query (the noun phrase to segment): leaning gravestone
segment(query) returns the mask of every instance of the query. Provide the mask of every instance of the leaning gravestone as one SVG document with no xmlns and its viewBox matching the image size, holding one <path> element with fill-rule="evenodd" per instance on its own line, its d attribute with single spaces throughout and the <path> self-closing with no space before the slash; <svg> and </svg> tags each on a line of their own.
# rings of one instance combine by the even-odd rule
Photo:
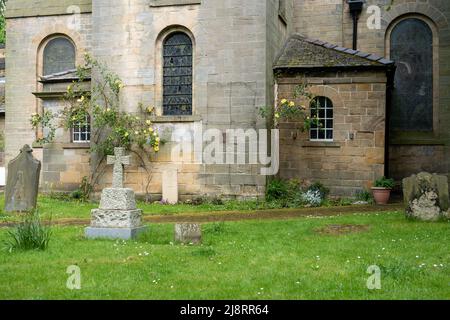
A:
<svg viewBox="0 0 450 320">
<path fill-rule="evenodd" d="M 28 145 L 24 145 L 18 156 L 9 162 L 5 195 L 5 211 L 7 212 L 20 211 L 30 211 L 36 208 L 37 199 L 41 166 L 41 162 L 33 157 L 31 147 Z"/>
<path fill-rule="evenodd" d="M 202 237 L 201 228 L 200 224 L 188 223 L 180 223 L 175 225 L 175 241 L 178 242 L 185 244 L 200 244 L 201 242 Z"/>
<path fill-rule="evenodd" d="M 406 208 L 406 215 L 409 217 L 425 221 L 436 221 L 445 218 L 449 218 L 449 199 L 448 178 L 445 176 L 423 172 L 416 175 L 403 179 L 403 191 Z"/>
<path fill-rule="evenodd" d="M 115 156 L 108 156 L 107 163 L 114 165 L 113 172 L 113 184 L 112 188 L 105 188 L 102 192 L 100 205 L 99 209 L 95 209 L 91 211 L 92 218 L 90 227 L 86 228 L 86 234 L 87 238 L 130 239 L 135 237 L 140 233 L 146 230 L 146 226 L 142 226 L 142 210 L 136 208 L 135 194 L 132 189 L 123 187 L 123 167 L 130 164 L 130 156 L 124 156 L 125 148 L 115 148 Z"/>
</svg>

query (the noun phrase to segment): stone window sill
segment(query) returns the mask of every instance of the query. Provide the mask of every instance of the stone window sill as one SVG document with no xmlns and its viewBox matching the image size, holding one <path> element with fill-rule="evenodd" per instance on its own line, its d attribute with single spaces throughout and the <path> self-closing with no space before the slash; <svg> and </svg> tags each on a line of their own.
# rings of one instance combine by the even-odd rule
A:
<svg viewBox="0 0 450 320">
<path fill-rule="evenodd" d="M 341 146 L 341 144 L 337 142 L 329 141 L 304 141 L 302 145 L 303 148 L 340 148 Z"/>
<path fill-rule="evenodd" d="M 63 145 L 62 143 L 62 148 L 65 149 L 89 149 L 90 147 L 90 143 L 64 143 Z"/>
<path fill-rule="evenodd" d="M 61 145 L 63 149 L 89 149 L 90 147 L 90 143 L 65 143 L 61 144 L 58 145 Z M 32 148 L 36 149 L 40 149 L 44 148 L 44 144 L 36 142 L 35 141 L 32 145 Z"/>
<path fill-rule="evenodd" d="M 154 7 L 173 6 L 192 5 L 199 5 L 203 2 L 200 0 L 150 0 L 150 7 Z"/>
<path fill-rule="evenodd" d="M 199 115 L 193 115 L 191 116 L 155 116 L 150 118 L 151 121 L 155 123 L 163 123 L 182 122 L 197 122 L 202 120 L 202 117 Z"/>
</svg>

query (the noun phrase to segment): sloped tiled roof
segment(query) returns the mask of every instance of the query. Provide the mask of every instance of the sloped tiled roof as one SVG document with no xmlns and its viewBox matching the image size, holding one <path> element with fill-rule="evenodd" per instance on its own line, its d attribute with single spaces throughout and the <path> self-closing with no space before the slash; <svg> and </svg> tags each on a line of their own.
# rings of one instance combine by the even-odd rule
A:
<svg viewBox="0 0 450 320">
<path fill-rule="evenodd" d="M 318 40 L 309 39 L 299 34 L 295 34 L 288 39 L 281 53 L 275 62 L 274 69 L 287 69 L 291 68 L 295 69 L 326 68 L 338 68 L 367 67 L 367 68 L 388 67 L 394 65 L 393 61 L 384 58 L 373 54 L 365 53 Z"/>
</svg>

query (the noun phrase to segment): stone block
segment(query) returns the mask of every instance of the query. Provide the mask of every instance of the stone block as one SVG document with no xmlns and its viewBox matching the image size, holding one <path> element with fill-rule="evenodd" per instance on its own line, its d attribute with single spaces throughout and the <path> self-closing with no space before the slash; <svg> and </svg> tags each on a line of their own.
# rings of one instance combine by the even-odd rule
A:
<svg viewBox="0 0 450 320">
<path fill-rule="evenodd" d="M 180 242 L 186 244 L 200 244 L 202 240 L 201 224 L 184 223 L 182 224 L 176 224 L 175 227 L 175 240 L 176 242 Z"/>
<path fill-rule="evenodd" d="M 147 231 L 148 228 L 145 225 L 140 227 L 132 228 L 107 228 L 87 227 L 85 230 L 85 234 L 88 239 L 120 239 L 127 240 L 136 238 L 140 234 Z"/>
<path fill-rule="evenodd" d="M 163 200 L 164 200 L 171 204 L 175 204 L 178 203 L 178 171 L 175 169 L 171 170 L 167 170 L 163 171 L 162 178 L 162 194 Z"/>
<path fill-rule="evenodd" d="M 136 209 L 136 205 L 134 191 L 129 188 L 105 188 L 102 192 L 102 194 L 99 208 L 105 210 L 132 210 Z"/>
<path fill-rule="evenodd" d="M 138 209 L 134 210 L 113 210 L 93 209 L 91 212 L 92 219 L 91 220 L 91 227 L 100 228 L 135 228 L 141 226 L 141 222 L 142 210 Z"/>
<path fill-rule="evenodd" d="M 403 188 L 404 200 L 406 207 L 406 215 L 409 217 L 425 221 L 436 221 L 445 218 L 450 218 L 449 213 L 449 199 L 448 180 L 447 176 L 439 175 L 422 172 L 407 178 L 403 179 Z"/>
</svg>

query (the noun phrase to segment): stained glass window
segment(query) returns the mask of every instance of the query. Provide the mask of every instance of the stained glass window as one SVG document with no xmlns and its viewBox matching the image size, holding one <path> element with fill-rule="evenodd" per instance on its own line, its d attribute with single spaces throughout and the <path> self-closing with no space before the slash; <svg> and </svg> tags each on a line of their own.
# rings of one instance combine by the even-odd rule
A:
<svg viewBox="0 0 450 320">
<path fill-rule="evenodd" d="M 184 33 L 179 32 L 169 35 L 164 43 L 163 48 L 163 115 L 192 115 L 192 55 L 193 51 L 192 46 L 192 42 L 189 36 Z"/>
<path fill-rule="evenodd" d="M 333 141 L 333 105 L 331 100 L 325 97 L 316 97 L 311 104 L 311 118 L 317 118 L 319 123 L 311 125 L 310 134 L 310 141 Z"/>
<path fill-rule="evenodd" d="M 429 26 L 423 21 L 419 19 L 411 18 L 401 21 L 396 25 L 391 34 L 391 58 L 396 62 L 397 68 L 395 76 L 395 85 L 393 93 L 393 99 L 390 125 L 393 130 L 402 131 L 433 131 L 433 61 L 432 32 Z"/>
<path fill-rule="evenodd" d="M 43 70 L 44 76 L 75 69 L 75 48 L 72 42 L 66 38 L 62 37 L 58 37 L 49 41 L 44 50 L 43 57 Z"/>
</svg>

